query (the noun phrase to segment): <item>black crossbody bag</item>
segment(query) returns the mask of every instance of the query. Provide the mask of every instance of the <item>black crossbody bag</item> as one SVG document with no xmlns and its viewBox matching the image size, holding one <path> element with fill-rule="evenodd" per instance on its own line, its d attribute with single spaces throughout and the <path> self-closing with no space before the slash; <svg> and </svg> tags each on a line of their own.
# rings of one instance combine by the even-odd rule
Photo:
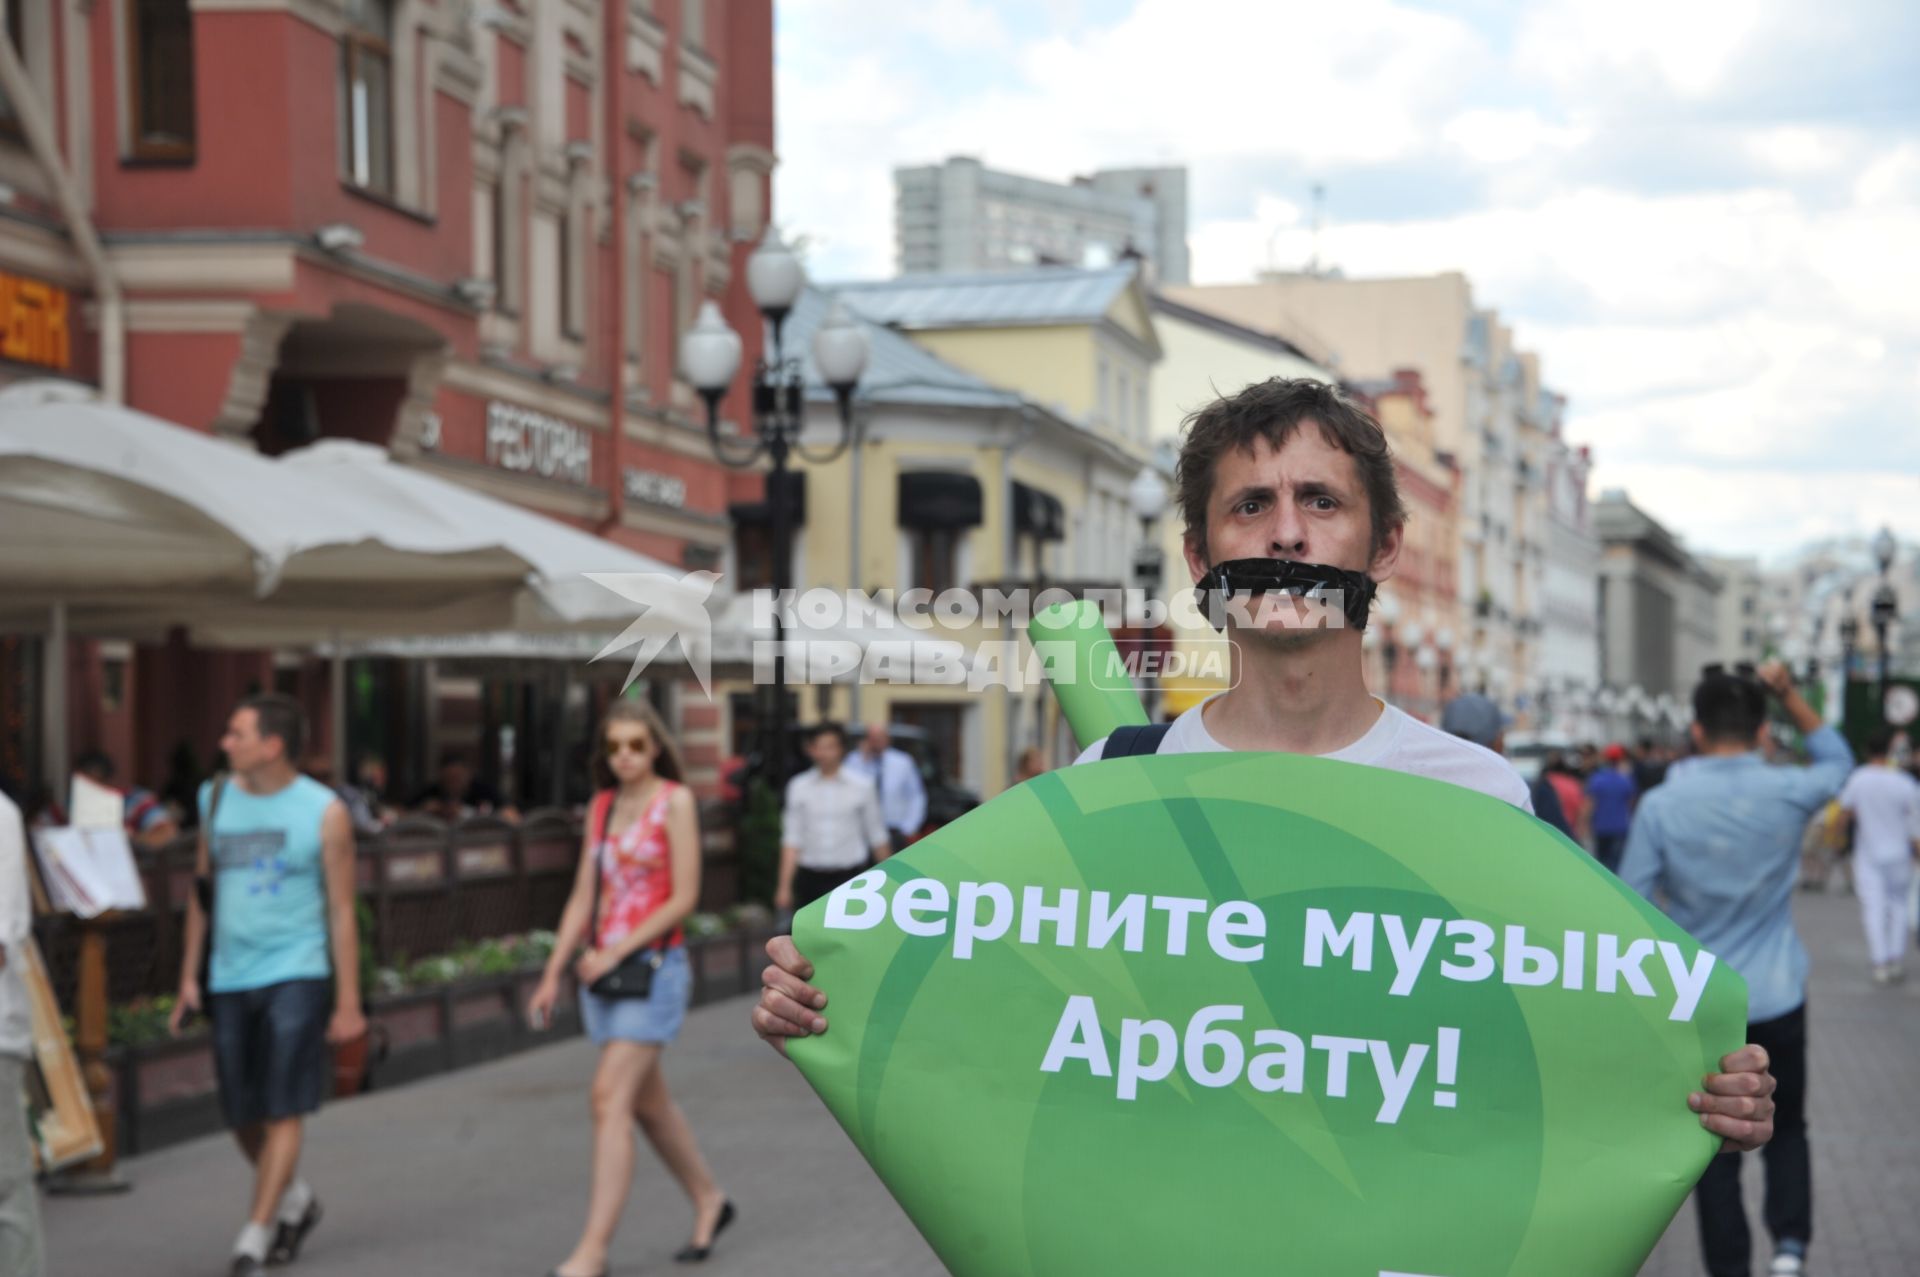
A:
<svg viewBox="0 0 1920 1277">
<path fill-rule="evenodd" d="M 665 961 L 665 943 L 657 943 L 629 955 L 617 966 L 589 986 L 589 992 L 604 998 L 646 998 L 650 996 L 654 974 Z M 597 940 L 600 923 L 601 891 L 605 868 L 601 853 L 607 842 L 617 796 L 610 794 L 602 821 L 598 843 L 594 846 L 594 901 L 590 924 L 593 938 Z"/>
<path fill-rule="evenodd" d="M 207 996 L 210 973 L 211 954 L 214 940 L 214 876 L 218 872 L 213 857 L 212 841 L 215 823 L 228 777 L 227 772 L 220 772 L 213 777 L 208 815 L 201 832 L 208 852 L 208 872 L 205 876 L 195 873 L 194 888 L 205 919 L 205 934 L 197 975 L 203 999 Z"/>
</svg>

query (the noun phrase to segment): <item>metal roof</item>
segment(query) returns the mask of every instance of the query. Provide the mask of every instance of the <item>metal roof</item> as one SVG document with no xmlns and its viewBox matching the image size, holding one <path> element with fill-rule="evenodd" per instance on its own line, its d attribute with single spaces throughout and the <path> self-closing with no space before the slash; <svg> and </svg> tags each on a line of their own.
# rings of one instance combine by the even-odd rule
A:
<svg viewBox="0 0 1920 1277">
<path fill-rule="evenodd" d="M 1106 317 L 1115 299 L 1136 278 L 1133 264 L 1096 269 L 1039 267 L 1027 270 L 964 274 L 915 274 L 888 280 L 850 282 L 829 286 L 852 307 L 874 321 L 907 330 L 983 326 L 1027 326 L 1095 323 Z"/>
<path fill-rule="evenodd" d="M 944 361 L 915 342 L 855 310 L 850 298 L 847 305 L 854 321 L 864 328 L 870 347 L 869 363 L 857 390 L 863 400 L 920 406 L 1013 409 L 1023 404 L 1023 397 Z M 812 353 L 813 334 L 824 321 L 834 298 L 831 293 L 810 285 L 803 290 L 782 329 L 784 349 L 801 360 L 809 397 L 830 398 L 832 393 L 814 364 Z"/>
</svg>

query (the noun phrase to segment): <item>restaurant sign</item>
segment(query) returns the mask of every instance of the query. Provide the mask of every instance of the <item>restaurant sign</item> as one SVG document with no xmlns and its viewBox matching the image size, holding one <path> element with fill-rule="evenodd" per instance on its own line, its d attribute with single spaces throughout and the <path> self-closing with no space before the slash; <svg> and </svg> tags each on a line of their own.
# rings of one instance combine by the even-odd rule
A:
<svg viewBox="0 0 1920 1277">
<path fill-rule="evenodd" d="M 650 470 L 628 467 L 623 471 L 623 488 L 629 500 L 682 510 L 686 503 L 686 484 L 683 478 Z"/>
<path fill-rule="evenodd" d="M 66 290 L 51 284 L 0 272 L 0 358 L 60 370 L 68 369 L 71 356 L 69 321 L 70 295 Z"/>
<path fill-rule="evenodd" d="M 549 415 L 496 401 L 489 403 L 487 413 L 485 456 L 487 462 L 507 470 L 583 485 L 589 482 L 591 466 L 591 442 L 587 430 Z"/>
</svg>

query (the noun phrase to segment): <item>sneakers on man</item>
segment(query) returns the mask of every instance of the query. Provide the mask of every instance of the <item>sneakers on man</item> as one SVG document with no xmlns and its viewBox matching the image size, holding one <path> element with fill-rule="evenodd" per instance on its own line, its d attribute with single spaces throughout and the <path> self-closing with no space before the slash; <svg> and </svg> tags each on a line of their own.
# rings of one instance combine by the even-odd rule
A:
<svg viewBox="0 0 1920 1277">
<path fill-rule="evenodd" d="M 267 1269 L 261 1261 L 250 1254 L 241 1253 L 233 1255 L 229 1270 L 229 1277 L 267 1277 Z"/>
<path fill-rule="evenodd" d="M 1875 984 L 1882 985 L 1887 985 L 1893 982 L 1892 966 L 1885 964 L 1877 964 L 1872 969 L 1872 979 Z"/>
<path fill-rule="evenodd" d="M 1774 1258 L 1768 1271 L 1770 1277 L 1804 1277 L 1805 1271 L 1803 1256 L 1789 1252 L 1777 1254 Z"/>
<path fill-rule="evenodd" d="M 298 1221 L 281 1220 L 277 1222 L 276 1234 L 266 1261 L 272 1265 L 290 1264 L 296 1260 L 305 1238 L 320 1221 L 322 1214 L 321 1206 L 317 1198 L 311 1198 Z"/>
</svg>

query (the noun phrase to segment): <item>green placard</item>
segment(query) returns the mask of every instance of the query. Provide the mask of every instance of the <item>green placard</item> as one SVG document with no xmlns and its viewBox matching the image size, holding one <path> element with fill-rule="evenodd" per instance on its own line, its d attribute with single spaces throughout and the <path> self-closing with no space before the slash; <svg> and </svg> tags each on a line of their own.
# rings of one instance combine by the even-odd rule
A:
<svg viewBox="0 0 1920 1277">
<path fill-rule="evenodd" d="M 1744 1037 L 1745 983 L 1572 844 L 1518 809 L 1451 785 L 1353 765 L 1275 753 L 1124 758 L 1054 772 L 1008 791 L 799 914 L 794 935 L 830 998 L 828 1034 L 790 1043 L 791 1056 L 947 1266 L 962 1277 L 1260 1273 L 1344 1277 L 1634 1274 L 1717 1147 L 1685 1100 Z"/>
</svg>

